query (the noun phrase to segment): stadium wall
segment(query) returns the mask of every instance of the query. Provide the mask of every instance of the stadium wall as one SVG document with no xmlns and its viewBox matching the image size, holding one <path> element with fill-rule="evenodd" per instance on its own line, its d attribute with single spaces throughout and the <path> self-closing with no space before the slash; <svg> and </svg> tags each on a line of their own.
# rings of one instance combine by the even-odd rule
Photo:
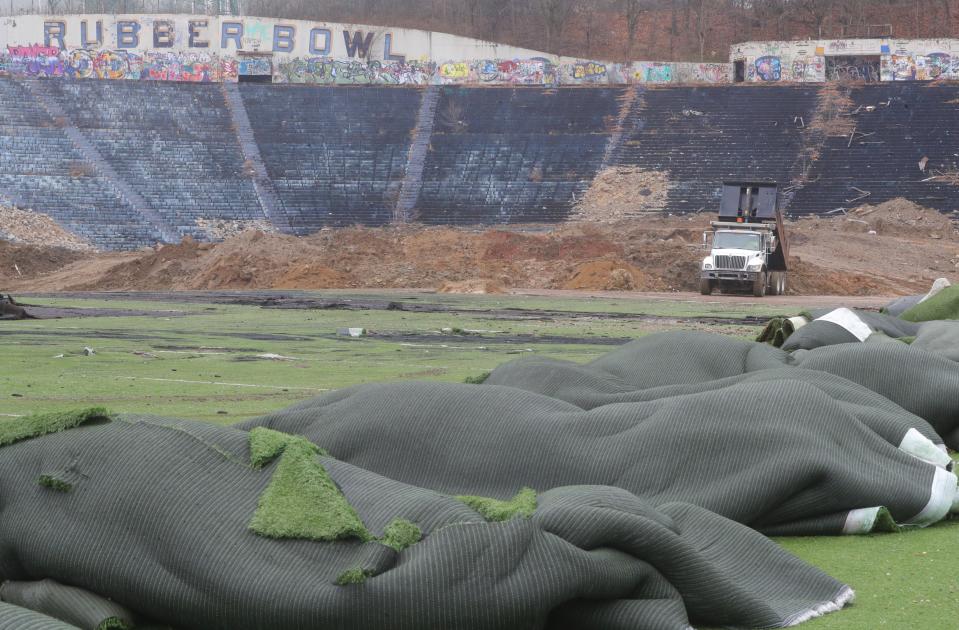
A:
<svg viewBox="0 0 959 630">
<path fill-rule="evenodd" d="M 959 80 L 959 39 L 908 40 L 887 38 L 757 42 L 748 42 L 731 46 L 730 59 L 733 65 L 741 64 L 738 79 L 758 83 L 843 81 L 887 82 L 944 79 Z"/>
<path fill-rule="evenodd" d="M 483 84 L 558 85 L 651 83 L 723 83 L 732 80 L 731 64 L 643 62 L 622 63 L 565 57 L 442 33 L 351 24 L 323 23 L 268 18 L 172 14 L 168 15 L 109 15 L 19 16 L 0 19 L 0 73 L 9 76 L 168 80 L 206 82 L 263 79 L 278 83 L 414 85 L 443 84 Z"/>
<path fill-rule="evenodd" d="M 0 196 L 23 208 L 43 212 L 105 249 L 128 249 L 185 236 L 216 240 L 218 225 L 267 226 L 301 235 L 326 227 L 416 221 L 429 224 L 458 225 L 561 222 L 590 211 L 579 204 L 603 172 L 626 175 L 609 193 L 634 192 L 637 213 L 712 211 L 718 204 L 722 180 L 771 179 L 783 186 L 788 214 L 815 214 L 901 196 L 945 212 L 959 211 L 957 139 L 959 135 L 959 85 L 909 82 L 841 87 L 845 98 L 837 106 L 835 85 L 705 86 L 616 86 L 545 89 L 505 86 L 351 87 L 133 81 L 48 80 L 0 78 Z"/>
</svg>

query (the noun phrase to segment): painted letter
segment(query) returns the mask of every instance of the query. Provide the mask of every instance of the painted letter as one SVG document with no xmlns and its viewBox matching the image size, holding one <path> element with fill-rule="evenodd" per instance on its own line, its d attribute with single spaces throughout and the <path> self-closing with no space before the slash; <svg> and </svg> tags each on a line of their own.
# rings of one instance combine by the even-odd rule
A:
<svg viewBox="0 0 959 630">
<path fill-rule="evenodd" d="M 405 55 L 392 53 L 392 33 L 386 33 L 384 40 L 384 60 L 389 61 L 397 61 L 404 64 L 406 59 Z"/>
<path fill-rule="evenodd" d="M 272 50 L 275 52 L 292 52 L 294 47 L 294 40 L 295 30 L 293 26 L 275 25 L 274 27 L 273 46 Z"/>
<path fill-rule="evenodd" d="M 87 20 L 82 20 L 80 24 L 81 40 L 81 48 L 99 48 L 103 42 L 103 24 L 102 20 L 97 20 L 95 26 L 95 39 L 89 39 L 88 35 Z"/>
<path fill-rule="evenodd" d="M 66 48 L 64 43 L 65 29 L 65 22 L 59 21 L 51 21 L 49 22 L 44 22 L 44 46 L 51 47 L 53 41 L 56 41 L 58 46 L 61 50 Z"/>
<path fill-rule="evenodd" d="M 309 48 L 310 55 L 317 55 L 324 56 L 329 55 L 331 51 L 332 37 L 330 29 L 315 28 L 310 31 Z M 316 43 L 319 37 L 323 37 L 323 44 L 321 47 Z"/>
<path fill-rule="evenodd" d="M 154 48 L 171 48 L 174 44 L 174 27 L 172 22 L 164 20 L 158 20 L 154 22 L 153 37 L 153 42 Z"/>
<path fill-rule="evenodd" d="M 139 44 L 139 38 L 138 34 L 140 29 L 140 24 L 134 21 L 117 21 L 117 38 L 118 48 L 136 48 Z"/>
<path fill-rule="evenodd" d="M 349 31 L 344 30 L 343 33 L 349 58 L 354 58 L 359 51 L 359 58 L 367 58 L 374 37 L 374 33 L 368 33 L 364 39 L 362 31 L 356 31 L 351 41 Z"/>
<path fill-rule="evenodd" d="M 204 35 L 199 31 L 208 27 L 208 20 L 191 20 L 189 23 L 189 47 L 194 48 L 209 48 L 209 41 L 198 39 Z"/>
<path fill-rule="evenodd" d="M 240 22 L 230 22 L 226 21 L 222 23 L 221 32 L 221 49 L 226 50 L 227 48 L 227 41 L 232 39 L 234 41 L 236 50 L 242 50 L 243 24 Z"/>
</svg>

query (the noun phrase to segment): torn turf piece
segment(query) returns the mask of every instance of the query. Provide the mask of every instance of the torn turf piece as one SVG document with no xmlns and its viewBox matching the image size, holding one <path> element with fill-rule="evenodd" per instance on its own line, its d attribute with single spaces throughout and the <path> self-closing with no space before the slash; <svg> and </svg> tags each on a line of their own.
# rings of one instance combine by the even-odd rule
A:
<svg viewBox="0 0 959 630">
<path fill-rule="evenodd" d="M 133 626 L 127 623 L 122 619 L 118 617 L 111 617 L 102 621 L 96 628 L 96 630 L 133 630 Z"/>
<path fill-rule="evenodd" d="M 61 492 L 68 493 L 73 490 L 73 484 L 53 476 L 47 474 L 39 476 L 38 481 L 39 485 Z"/>
<path fill-rule="evenodd" d="M 5 446 L 23 440 L 71 429 L 90 422 L 111 419 L 109 412 L 105 408 L 99 407 L 73 411 L 36 414 L 0 423 L 0 446 Z"/>
<path fill-rule="evenodd" d="M 479 512 L 487 521 L 506 521 L 518 516 L 525 518 L 530 518 L 534 512 L 537 506 L 536 492 L 532 488 L 524 487 L 509 501 L 505 501 L 486 497 L 472 496 L 460 496 L 454 497 Z"/>
<path fill-rule="evenodd" d="M 330 541 L 353 537 L 365 541 L 373 539 L 358 515 L 316 457 L 323 453 L 322 449 L 302 437 L 286 435 L 286 440 L 280 449 L 282 453 L 270 483 L 259 499 L 257 508 L 249 528 L 259 535 L 272 538 L 295 538 L 322 541 Z M 285 435 L 271 430 L 270 434 L 253 431 L 251 435 L 251 453 L 255 450 L 264 453 L 277 446 L 276 435 Z M 270 446 L 253 445 L 258 440 L 268 441 Z M 258 460 L 251 457 L 255 465 Z"/>
<path fill-rule="evenodd" d="M 422 533 L 419 527 L 413 523 L 407 520 L 398 518 L 390 522 L 386 527 L 384 531 L 384 535 L 380 540 L 381 543 L 390 547 L 399 552 L 420 541 L 422 537 Z"/>
<path fill-rule="evenodd" d="M 361 568 L 356 567 L 347 570 L 340 575 L 336 580 L 335 583 L 340 586 L 355 584 L 363 584 L 370 575 Z"/>
</svg>

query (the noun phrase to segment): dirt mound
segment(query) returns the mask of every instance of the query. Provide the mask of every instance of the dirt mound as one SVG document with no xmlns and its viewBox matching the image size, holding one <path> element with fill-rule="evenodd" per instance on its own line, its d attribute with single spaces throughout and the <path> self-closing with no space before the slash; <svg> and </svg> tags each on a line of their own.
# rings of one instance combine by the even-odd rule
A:
<svg viewBox="0 0 959 630">
<path fill-rule="evenodd" d="M 86 240 L 62 227 L 53 219 L 47 215 L 37 212 L 21 210 L 10 206 L 0 205 L 0 239 L 10 240 L 19 243 L 49 247 L 56 247 L 79 251 L 95 251 L 93 245 Z"/>
<path fill-rule="evenodd" d="M 787 289 L 787 294 L 813 295 L 817 294 L 836 295 L 871 295 L 909 292 L 902 282 L 894 282 L 862 274 L 839 271 L 803 261 L 799 258 L 795 257 L 790 260 Z"/>
<path fill-rule="evenodd" d="M 579 266 L 570 279 L 563 284 L 562 288 L 566 289 L 587 290 L 648 290 L 648 281 L 645 274 L 641 270 L 622 260 L 604 260 L 585 263 Z"/>
<path fill-rule="evenodd" d="M 36 277 L 62 268 L 76 261 L 88 257 L 91 253 L 58 247 L 43 247 L 34 245 L 14 243 L 0 239 L 0 290 L 6 285 L 18 284 Z"/>
<path fill-rule="evenodd" d="M 5 289 L 17 291 L 99 290 L 309 289 L 413 288 L 463 292 L 499 292 L 506 288 L 663 291 L 698 291 L 698 268 L 703 256 L 702 235 L 714 214 L 677 216 L 652 215 L 610 222 L 515 226 L 484 231 L 415 225 L 327 230 L 302 238 L 250 229 L 219 243 L 200 243 L 187 238 L 179 244 L 137 252 L 96 254 L 78 260 L 79 253 L 40 249 L 28 256 L 20 249 L 16 259 L 36 262 L 19 277 L 9 277 L 10 264 L 0 249 L 0 277 L 7 271 Z M 794 257 L 789 280 L 791 294 L 898 294 L 923 291 L 938 276 L 959 283 L 959 240 L 948 217 L 899 199 L 839 216 L 791 222 L 788 227 Z"/>
<path fill-rule="evenodd" d="M 477 294 L 498 294 L 505 293 L 503 286 L 494 280 L 487 280 L 482 279 L 459 282 L 446 282 L 436 289 L 440 293 Z"/>
<path fill-rule="evenodd" d="M 665 207 L 669 184 L 668 173 L 657 171 L 646 171 L 637 167 L 613 167 L 605 170 L 598 174 L 581 200 L 577 202 L 572 220 L 577 221 L 602 222 L 618 221 L 629 217 L 662 210 Z"/>
<path fill-rule="evenodd" d="M 906 237 L 915 236 L 934 238 L 950 237 L 956 233 L 956 226 L 949 217 L 935 210 L 923 207 L 903 198 L 896 198 L 875 206 L 865 205 L 847 212 L 845 230 L 866 232 L 872 230 L 879 234 L 897 235 Z"/>
<path fill-rule="evenodd" d="M 245 231 L 252 230 L 258 230 L 264 232 L 272 232 L 276 231 L 275 227 L 267 221 L 263 220 L 233 220 L 215 219 L 197 218 L 195 222 L 197 226 L 206 234 L 207 239 L 217 241 L 222 240 L 236 236 Z"/>
</svg>

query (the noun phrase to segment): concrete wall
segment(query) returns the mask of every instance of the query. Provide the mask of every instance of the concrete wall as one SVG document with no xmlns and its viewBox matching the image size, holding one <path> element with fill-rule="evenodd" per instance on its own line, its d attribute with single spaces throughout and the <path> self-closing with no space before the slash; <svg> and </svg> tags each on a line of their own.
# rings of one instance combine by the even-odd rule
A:
<svg viewBox="0 0 959 630">
<path fill-rule="evenodd" d="M 732 46 L 730 52 L 730 62 L 744 62 L 746 82 L 817 82 L 846 79 L 863 80 L 868 82 L 942 79 L 959 79 L 959 39 L 909 40 L 887 38 L 883 39 L 855 39 L 764 42 L 748 42 Z"/>
<path fill-rule="evenodd" d="M 537 51 L 435 32 L 362 25 L 244 17 L 174 14 L 168 15 L 103 15 L 23 16 L 0 18 L 0 75 L 196 81 L 235 81 L 241 75 L 270 75 L 276 83 L 352 84 L 489 84 L 552 85 L 698 82 L 719 83 L 731 81 L 731 64 L 635 62 L 629 64 L 561 57 Z"/>
</svg>

